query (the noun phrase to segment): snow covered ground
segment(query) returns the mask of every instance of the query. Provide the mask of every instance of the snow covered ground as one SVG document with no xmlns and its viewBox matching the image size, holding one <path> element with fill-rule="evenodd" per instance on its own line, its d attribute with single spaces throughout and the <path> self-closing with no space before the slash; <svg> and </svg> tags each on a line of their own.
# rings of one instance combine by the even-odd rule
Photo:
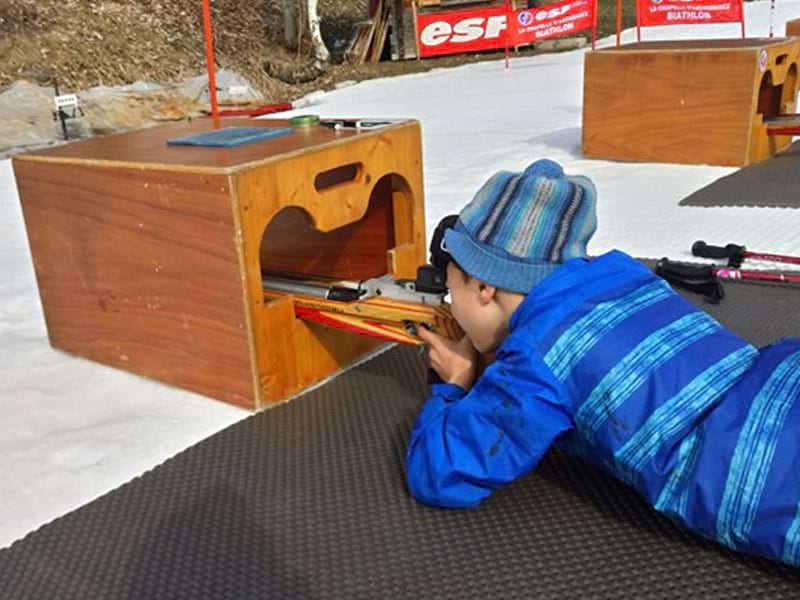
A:
<svg viewBox="0 0 800 600">
<path fill-rule="evenodd" d="M 458 210 L 493 171 L 521 169 L 536 158 L 549 157 L 562 163 L 568 173 L 589 175 L 598 187 L 599 229 L 589 249 L 594 255 L 616 247 L 641 257 L 687 259 L 692 241 L 700 238 L 712 243 L 737 242 L 759 250 L 800 255 L 800 210 L 785 209 L 677 207 L 681 198 L 734 169 L 714 167 L 589 161 L 580 156 L 583 50 L 566 53 L 513 59 L 511 71 L 504 70 L 502 61 L 478 63 L 446 70 L 366 82 L 327 93 L 313 94 L 300 112 L 313 112 L 325 116 L 414 117 L 423 124 L 427 222 L 429 233 L 441 217 Z M 0 549 L 43 524 L 82 505 L 164 461 L 181 450 L 249 415 L 245 411 L 53 350 L 49 347 L 10 161 L 0 162 L 0 415 Z M 691 29 L 676 27 L 645 30 L 645 40 L 687 37 L 734 37 L 739 33 L 736 24 Z M 768 35 L 769 2 L 746 3 L 748 37 Z M 778 0 L 774 31 L 782 36 L 785 20 L 800 17 L 800 0 Z M 633 41 L 636 32 L 626 30 L 623 41 Z"/>
</svg>

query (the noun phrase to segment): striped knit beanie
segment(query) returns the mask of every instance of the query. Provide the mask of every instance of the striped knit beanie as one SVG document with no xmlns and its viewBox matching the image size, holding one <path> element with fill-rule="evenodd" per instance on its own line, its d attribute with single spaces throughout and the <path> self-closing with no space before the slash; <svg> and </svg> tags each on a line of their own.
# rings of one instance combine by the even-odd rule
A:
<svg viewBox="0 0 800 600">
<path fill-rule="evenodd" d="M 545 159 L 534 162 L 521 173 L 499 172 L 490 178 L 461 212 L 455 226 L 444 233 L 444 248 L 465 272 L 484 282 L 502 289 L 526 294 L 543 279 L 569 259 L 586 256 L 586 245 L 596 229 L 596 189 L 587 177 L 566 176 L 558 163 Z"/>
</svg>

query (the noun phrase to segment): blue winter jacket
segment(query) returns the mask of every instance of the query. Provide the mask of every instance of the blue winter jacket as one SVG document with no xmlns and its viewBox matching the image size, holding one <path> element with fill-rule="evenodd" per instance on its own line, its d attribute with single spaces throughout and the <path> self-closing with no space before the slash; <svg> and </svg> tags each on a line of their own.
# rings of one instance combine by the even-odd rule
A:
<svg viewBox="0 0 800 600">
<path fill-rule="evenodd" d="M 610 472 L 639 491 L 653 506 L 686 527 L 736 550 L 768 556 L 800 566 L 800 339 L 784 339 L 759 351 L 672 291 L 666 283 L 628 255 L 614 251 L 593 260 L 573 259 L 546 278 L 524 299 L 510 320 L 510 333 L 496 353 L 496 358 L 468 392 L 452 384 L 435 385 L 414 426 L 407 454 L 407 478 L 412 495 L 424 503 L 446 507 L 475 507 L 496 489 L 533 469 L 553 442 Z"/>
</svg>

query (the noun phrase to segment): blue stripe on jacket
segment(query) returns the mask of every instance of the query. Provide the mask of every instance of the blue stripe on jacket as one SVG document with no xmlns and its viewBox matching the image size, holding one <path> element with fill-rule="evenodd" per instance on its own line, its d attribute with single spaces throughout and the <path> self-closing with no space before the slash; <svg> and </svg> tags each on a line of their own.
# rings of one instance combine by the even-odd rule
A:
<svg viewBox="0 0 800 600">
<path fill-rule="evenodd" d="M 748 543 L 749 537 L 762 496 L 769 470 L 786 417 L 790 408 L 800 395 L 800 351 L 781 361 L 753 400 L 733 454 L 726 481 L 717 522 L 717 538 L 728 547 L 735 548 L 741 543 Z"/>
<path fill-rule="evenodd" d="M 544 360 L 559 380 L 563 382 L 577 363 L 606 335 L 615 327 L 632 315 L 669 297 L 672 293 L 664 280 L 658 280 L 637 288 L 621 297 L 608 300 L 600 303 L 561 335 L 546 354 Z"/>
<path fill-rule="evenodd" d="M 597 431 L 622 405 L 633 393 L 647 382 L 655 370 L 692 344 L 715 332 L 720 326 L 704 313 L 695 312 L 685 316 L 651 333 L 608 372 L 579 407 L 575 417 L 583 443 L 591 444 Z"/>
<path fill-rule="evenodd" d="M 720 400 L 722 396 L 744 373 L 752 364 L 758 351 L 748 345 L 742 347 L 710 366 L 672 397 L 657 408 L 638 431 L 615 454 L 615 459 L 623 479 L 634 485 L 636 476 L 645 471 L 648 461 L 653 459 L 659 450 L 667 445 L 670 439 L 692 427 Z"/>
<path fill-rule="evenodd" d="M 654 504 L 655 508 L 674 518 L 685 520 L 688 501 L 689 484 L 695 470 L 701 446 L 703 442 L 704 425 L 702 422 L 684 438 L 679 447 L 677 461 L 658 497 Z"/>
</svg>

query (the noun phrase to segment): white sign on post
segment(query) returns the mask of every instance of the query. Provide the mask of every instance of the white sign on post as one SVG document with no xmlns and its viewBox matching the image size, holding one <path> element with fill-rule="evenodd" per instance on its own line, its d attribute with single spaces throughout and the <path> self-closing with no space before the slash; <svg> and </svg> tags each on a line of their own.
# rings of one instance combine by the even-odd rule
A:
<svg viewBox="0 0 800 600">
<path fill-rule="evenodd" d="M 234 86 L 229 86 L 228 91 L 230 97 L 245 97 L 248 93 L 248 86 L 244 85 L 238 85 Z"/>
<path fill-rule="evenodd" d="M 56 110 L 77 109 L 79 105 L 77 95 L 73 94 L 67 94 L 63 95 L 55 96 L 54 101 Z"/>
</svg>

